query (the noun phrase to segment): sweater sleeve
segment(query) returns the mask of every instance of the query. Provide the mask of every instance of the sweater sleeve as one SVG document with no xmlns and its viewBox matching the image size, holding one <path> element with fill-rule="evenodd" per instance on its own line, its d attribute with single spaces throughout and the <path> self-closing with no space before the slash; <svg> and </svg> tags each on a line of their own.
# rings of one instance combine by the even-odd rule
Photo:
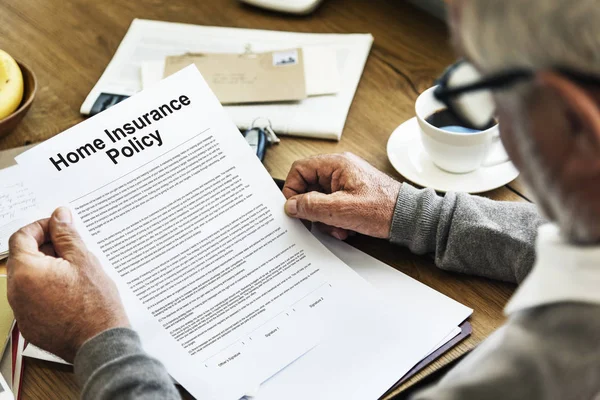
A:
<svg viewBox="0 0 600 400">
<path fill-rule="evenodd" d="M 433 253 L 437 267 L 445 270 L 481 276 L 511 282 L 521 282 L 531 269 L 535 258 L 534 246 L 537 228 L 546 221 L 539 215 L 535 206 L 528 203 L 500 202 L 466 194 L 449 192 L 443 197 L 439 196 L 431 189 L 419 190 L 405 183 L 401 187 L 394 212 L 390 240 L 394 243 L 405 246 L 417 254 Z"/>
<path fill-rule="evenodd" d="M 125 328 L 115 328 L 103 332 L 86 342 L 77 353 L 74 364 L 75 374 L 82 389 L 81 399 L 121 399 L 125 400 L 136 399 L 163 399 L 168 400 L 181 398 L 164 366 L 160 362 L 146 354 L 142 348 L 139 337 L 135 331 Z"/>
</svg>

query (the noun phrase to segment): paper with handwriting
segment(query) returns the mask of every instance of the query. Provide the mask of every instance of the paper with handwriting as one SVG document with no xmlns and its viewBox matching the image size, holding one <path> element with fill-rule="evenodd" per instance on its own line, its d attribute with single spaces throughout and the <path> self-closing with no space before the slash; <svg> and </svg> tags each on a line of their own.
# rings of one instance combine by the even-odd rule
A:
<svg viewBox="0 0 600 400">
<path fill-rule="evenodd" d="M 16 165 L 11 167 L 0 170 L 0 259 L 6 257 L 8 253 L 8 242 L 11 235 L 23 226 L 33 221 L 39 216 L 38 203 L 35 193 L 26 185 L 22 176 L 20 167 Z"/>
</svg>

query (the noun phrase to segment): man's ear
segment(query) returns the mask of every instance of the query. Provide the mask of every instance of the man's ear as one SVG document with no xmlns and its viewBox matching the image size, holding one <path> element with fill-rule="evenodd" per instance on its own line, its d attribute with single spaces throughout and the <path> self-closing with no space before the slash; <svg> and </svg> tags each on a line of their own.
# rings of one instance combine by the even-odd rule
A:
<svg viewBox="0 0 600 400">
<path fill-rule="evenodd" d="M 553 90 L 558 93 L 561 97 L 570 114 L 576 119 L 575 123 L 579 125 L 579 133 L 584 134 L 587 142 L 594 147 L 596 151 L 600 152 L 600 103 L 596 101 L 589 91 L 563 76 L 558 73 L 551 71 L 543 71 L 537 74 L 537 80 L 539 85 Z"/>
</svg>

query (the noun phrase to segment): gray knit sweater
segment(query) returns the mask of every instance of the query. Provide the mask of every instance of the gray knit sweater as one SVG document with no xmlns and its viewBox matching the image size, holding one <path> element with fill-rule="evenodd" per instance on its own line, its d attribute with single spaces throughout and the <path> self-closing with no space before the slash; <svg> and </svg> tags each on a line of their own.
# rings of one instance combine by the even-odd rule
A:
<svg viewBox="0 0 600 400">
<path fill-rule="evenodd" d="M 564 399 L 589 398 L 598 381 L 600 364 L 600 347 L 597 342 L 600 329 L 600 307 L 582 304 L 563 303 L 518 313 L 454 369 L 436 386 L 417 395 L 416 399 Z M 497 202 L 464 194 L 448 193 L 442 198 L 430 190 L 417 190 L 404 183 L 397 199 L 390 240 L 419 254 L 433 254 L 437 266 L 445 270 L 519 283 L 529 272 L 534 261 L 534 240 L 538 226 L 543 223 L 534 206 L 526 203 Z M 80 349 L 75 361 L 76 376 L 82 387 L 82 397 L 86 399 L 174 399 L 180 397 L 164 368 L 157 361 L 145 355 L 136 332 L 125 329 L 114 329 L 102 333 L 89 341 Z"/>
</svg>

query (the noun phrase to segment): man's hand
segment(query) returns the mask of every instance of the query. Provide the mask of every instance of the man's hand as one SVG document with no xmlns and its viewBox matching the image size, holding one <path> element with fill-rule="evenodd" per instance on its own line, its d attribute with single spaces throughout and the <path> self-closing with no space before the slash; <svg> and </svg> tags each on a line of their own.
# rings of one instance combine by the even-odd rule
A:
<svg viewBox="0 0 600 400">
<path fill-rule="evenodd" d="M 35 222 L 21 229 L 12 236 L 9 243 L 10 254 L 7 265 L 8 273 L 8 299 L 23 336 L 32 343 L 63 358 L 67 361 L 72 362 L 78 350 L 84 342 L 107 329 L 130 326 L 115 284 L 104 272 L 95 256 L 89 252 L 74 228 L 70 211 L 65 208 L 58 208 L 49 219 Z"/>
<path fill-rule="evenodd" d="M 290 216 L 323 224 L 321 228 L 336 238 L 344 240 L 351 231 L 379 238 L 389 238 L 394 209 L 401 184 L 372 166 L 362 159 L 350 153 L 322 155 L 298 161 L 293 164 L 285 183 L 283 192 L 287 199 L 285 206 L 286 213 Z"/>
</svg>

